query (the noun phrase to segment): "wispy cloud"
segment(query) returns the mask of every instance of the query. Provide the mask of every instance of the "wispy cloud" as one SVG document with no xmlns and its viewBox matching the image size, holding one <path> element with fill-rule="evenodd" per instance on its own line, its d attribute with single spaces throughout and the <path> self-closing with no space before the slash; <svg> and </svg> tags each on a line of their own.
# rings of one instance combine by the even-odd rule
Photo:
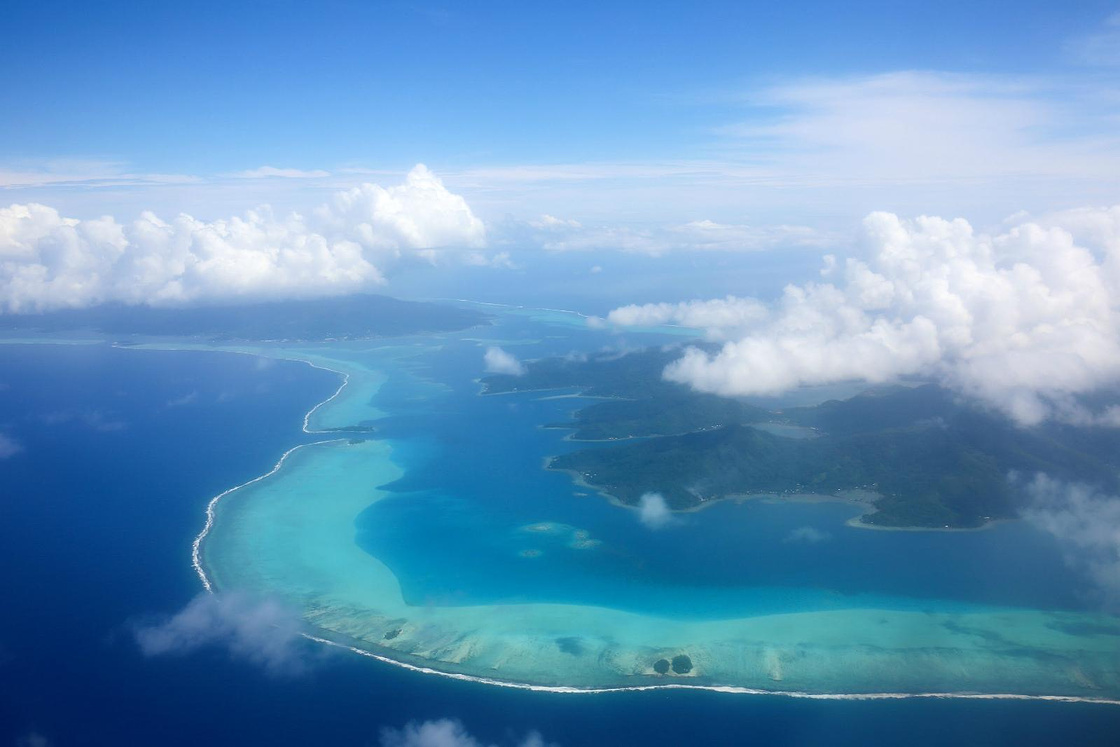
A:
<svg viewBox="0 0 1120 747">
<path fill-rule="evenodd" d="M 816 544 L 831 539 L 831 535 L 827 532 L 823 531 L 811 526 L 801 526 L 790 531 L 783 539 L 784 542 L 793 543 Z"/>
<path fill-rule="evenodd" d="M 497 747 L 495 745 L 481 741 L 469 733 L 460 721 L 449 719 L 439 719 L 420 722 L 411 722 L 400 729 L 387 728 L 382 730 L 380 742 L 382 747 Z M 545 742 L 542 736 L 536 732 L 531 732 L 523 738 L 512 743 L 519 747 L 558 747 L 553 744 Z"/>
<path fill-rule="evenodd" d="M 0 432 L 0 459 L 8 459 L 24 451 L 23 445 L 12 437 Z"/>
<path fill-rule="evenodd" d="M 1106 179 L 1120 168 L 1120 139 L 1111 120 L 1115 110 L 1101 110 L 1098 91 L 1051 80 L 933 72 L 906 71 L 867 76 L 802 80 L 757 90 L 745 98 L 751 105 L 749 119 L 716 129 L 743 158 L 750 158 L 772 170 L 777 180 L 786 184 L 850 185 L 972 182 L 1032 177 L 1070 177 L 1080 179 Z M 1071 120 L 1079 124 L 1076 133 L 1068 129 Z"/>
<path fill-rule="evenodd" d="M 1068 562 L 1073 566 L 1084 570 L 1096 584 L 1104 604 L 1111 610 L 1120 610 L 1120 497 L 1105 494 L 1087 485 L 1060 481 L 1039 473 L 1024 487 L 1031 503 L 1022 513 L 1027 521 L 1051 534 L 1061 542 Z"/>
<path fill-rule="evenodd" d="M 50 159 L 0 164 L 0 189 L 10 189 L 36 187 L 75 187 L 98 188 L 142 187 L 146 186 L 196 184 L 202 183 L 204 179 L 198 175 L 139 172 L 118 161 L 91 159 Z"/>
<path fill-rule="evenodd" d="M 20 736 L 15 743 L 16 747 L 51 747 L 53 743 L 48 738 L 38 731 L 30 731 Z"/>
<path fill-rule="evenodd" d="M 1120 11 L 1104 19 L 1099 29 L 1091 33 L 1071 39 L 1066 46 L 1067 52 L 1078 62 L 1088 65 L 1106 67 L 1120 66 Z"/>
<path fill-rule="evenodd" d="M 40 417 L 41 422 L 49 426 L 76 423 L 102 433 L 111 433 L 125 430 L 128 424 L 112 413 L 97 409 L 68 409 L 46 413 Z"/>
<path fill-rule="evenodd" d="M 318 179 L 331 176 L 331 172 L 319 169 L 311 170 L 303 170 L 292 168 L 279 168 L 265 165 L 254 169 L 235 172 L 228 175 L 234 178 L 251 179 L 277 178 L 300 179 Z"/>
<path fill-rule="evenodd" d="M 239 593 L 215 594 L 203 593 L 193 599 L 185 608 L 171 616 L 133 626 L 134 638 L 145 656 L 185 655 L 204 648 L 225 648 L 233 657 L 257 663 L 272 674 L 291 675 L 303 672 L 309 664 L 301 645 L 302 621 L 297 611 L 271 599 L 258 599 Z"/>
</svg>

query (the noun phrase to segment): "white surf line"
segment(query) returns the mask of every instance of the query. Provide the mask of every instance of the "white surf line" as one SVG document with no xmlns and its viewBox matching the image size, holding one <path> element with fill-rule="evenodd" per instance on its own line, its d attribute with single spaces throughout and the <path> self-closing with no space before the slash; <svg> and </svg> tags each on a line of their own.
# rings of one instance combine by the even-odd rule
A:
<svg viewBox="0 0 1120 747">
<path fill-rule="evenodd" d="M 719 692 L 729 694 L 761 695 L 818 700 L 897 700 L 917 698 L 936 699 L 1033 700 L 1053 702 L 1120 705 L 1120 700 L 1115 699 L 1075 696 L 998 693 L 991 694 L 966 692 L 900 693 L 883 692 L 871 693 L 813 693 L 797 691 L 770 690 L 726 685 L 702 685 L 674 683 L 608 687 L 587 687 L 534 685 L 446 671 L 408 663 L 366 650 L 303 632 L 303 637 L 322 644 L 348 650 L 354 653 L 411 671 L 465 681 L 512 689 L 563 694 L 602 694 L 618 692 L 640 692 L 662 690 L 689 690 Z"/>
<path fill-rule="evenodd" d="M 446 671 L 412 664 L 308 633 L 300 633 L 304 638 L 326 645 L 347 650 L 359 655 L 410 671 L 457 680 L 511 689 L 562 694 L 603 694 L 617 692 L 640 692 L 662 690 L 693 690 L 748 695 L 763 695 L 818 700 L 896 700 L 917 698 L 938 699 L 974 699 L 1039 701 L 1120 705 L 1119 699 L 1050 695 L 959 693 L 816 693 L 773 690 L 724 685 L 698 685 L 678 683 L 589 688 L 534 685 Z M 269 477 L 278 472 L 289 455 L 303 447 L 345 441 L 342 437 L 294 446 L 287 450 L 270 471 L 239 485 L 232 487 L 213 497 L 207 504 L 205 525 L 192 543 L 192 565 L 207 593 L 215 593 L 212 584 L 201 563 L 201 545 L 214 525 L 216 504 L 227 495 Z M 227 352 L 304 363 L 311 367 L 339 374 L 344 379 L 334 393 L 310 409 L 303 418 L 303 432 L 310 434 L 319 434 L 328 432 L 309 429 L 309 420 L 313 413 L 339 396 L 351 379 L 348 372 L 321 365 L 305 358 L 269 356 L 249 351 L 219 349 L 215 352 Z M 170 348 L 188 351 L 192 349 Z"/>
<path fill-rule="evenodd" d="M 305 414 L 302 429 L 305 433 L 312 434 L 326 432 L 319 430 L 313 431 L 309 429 L 309 421 L 313 414 L 320 408 L 329 403 L 339 396 L 348 384 L 350 379 L 349 373 L 317 364 L 309 360 L 299 359 L 310 366 L 321 370 L 330 371 L 341 375 L 343 379 L 337 390 L 328 398 L 318 403 Z"/>
<path fill-rule="evenodd" d="M 233 492 L 265 479 L 279 471 L 287 457 L 297 450 L 305 447 L 337 442 L 345 440 L 336 438 L 319 441 L 307 444 L 300 444 L 289 449 L 285 452 L 271 470 L 237 486 L 232 487 L 213 497 L 208 503 L 206 509 L 206 521 L 204 527 L 192 542 L 192 565 L 207 592 L 213 593 L 212 584 L 201 563 L 201 545 L 213 527 L 215 519 L 215 507 L 221 499 Z"/>
<path fill-rule="evenodd" d="M 201 545 L 214 526 L 216 506 L 221 499 L 237 490 L 265 479 L 278 472 L 289 455 L 300 448 L 328 443 L 333 443 L 345 440 L 340 437 L 306 444 L 300 444 L 286 450 L 271 470 L 248 481 L 228 489 L 213 497 L 206 505 L 206 520 L 203 528 L 192 542 L 192 566 L 199 577 L 206 592 L 214 593 L 213 586 L 201 562 Z M 323 366 L 305 358 L 270 356 L 243 350 L 219 350 L 218 352 L 238 353 L 251 356 L 305 363 L 313 368 L 332 372 L 342 376 L 342 382 L 334 393 L 310 409 L 303 418 L 302 431 L 308 434 L 321 434 L 327 431 L 311 430 L 309 426 L 310 417 L 321 407 L 338 397 L 349 383 L 350 376 L 348 372 Z"/>
</svg>

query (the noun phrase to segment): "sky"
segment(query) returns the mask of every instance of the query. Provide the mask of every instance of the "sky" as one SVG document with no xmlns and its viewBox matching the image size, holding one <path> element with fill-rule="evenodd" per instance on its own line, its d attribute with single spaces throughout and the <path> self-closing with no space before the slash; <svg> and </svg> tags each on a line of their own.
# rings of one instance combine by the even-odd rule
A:
<svg viewBox="0 0 1120 747">
<path fill-rule="evenodd" d="M 442 5 L 391 2 L 71 3 L 7 2 L 0 65 L 8 73 L 0 100 L 0 174 L 6 202 L 40 201 L 81 219 L 110 213 L 130 218 L 146 209 L 216 220 L 265 203 L 303 211 L 337 189 L 369 181 L 390 185 L 423 162 L 487 222 L 549 215 L 586 224 L 639 226 L 709 220 L 732 225 L 801 225 L 843 233 L 871 210 L 939 214 L 992 223 L 1020 210 L 1033 212 L 1106 202 L 1116 189 L 1120 7 L 1116 2 L 860 3 L 481 3 Z"/>
<path fill-rule="evenodd" d="M 1028 425 L 1052 419 L 1083 425 L 1119 424 L 1120 408 L 1088 411 L 1076 398 L 1120 381 L 1120 3 L 587 3 L 88 3 L 10 2 L 0 39 L 0 64 L 8 74 L 0 99 L 0 312 L 18 314 L 118 303 L 167 306 L 379 292 L 408 297 L 452 297 L 576 308 L 603 325 L 674 323 L 698 327 L 722 346 L 717 354 L 694 348 L 665 371 L 668 379 L 724 395 L 774 394 L 794 387 L 854 379 L 877 382 L 927 375 Z"/>
</svg>

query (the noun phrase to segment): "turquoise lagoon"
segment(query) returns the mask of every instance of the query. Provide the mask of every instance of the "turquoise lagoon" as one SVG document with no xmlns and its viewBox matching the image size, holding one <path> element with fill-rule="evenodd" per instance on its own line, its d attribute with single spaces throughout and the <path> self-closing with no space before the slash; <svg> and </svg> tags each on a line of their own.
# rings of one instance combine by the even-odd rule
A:
<svg viewBox="0 0 1120 747">
<path fill-rule="evenodd" d="M 1120 622 L 1094 609 L 1089 582 L 1068 566 L 1053 539 L 1018 521 L 975 532 L 874 532 L 846 525 L 859 509 L 843 503 L 764 500 L 720 503 L 655 531 L 642 526 L 635 513 L 576 486 L 563 474 L 542 469 L 547 457 L 578 446 L 542 424 L 558 421 L 579 404 L 568 391 L 481 396 L 482 350 L 498 344 L 523 359 L 680 339 L 680 330 L 649 330 L 624 337 L 587 328 L 577 314 L 501 308 L 494 326 L 450 334 L 375 342 L 238 348 L 264 357 L 301 359 L 341 374 L 339 393 L 309 413 L 304 427 L 324 440 L 292 449 L 273 472 L 221 495 L 197 547 L 196 562 L 204 581 L 217 590 L 238 590 L 279 598 L 301 610 L 315 637 L 408 666 L 507 685 L 569 690 L 694 686 L 839 698 L 921 694 L 1048 696 L 1102 700 L 1120 700 Z M 682 654 L 691 658 L 691 671 L 659 675 L 653 663 Z"/>
</svg>

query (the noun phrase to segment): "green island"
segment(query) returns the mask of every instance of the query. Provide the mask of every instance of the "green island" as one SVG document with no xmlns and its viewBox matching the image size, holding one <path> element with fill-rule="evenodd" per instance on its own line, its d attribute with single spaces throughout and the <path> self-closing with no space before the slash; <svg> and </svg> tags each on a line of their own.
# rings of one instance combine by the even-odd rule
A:
<svg viewBox="0 0 1120 747">
<path fill-rule="evenodd" d="M 680 353 L 670 349 L 651 349 L 619 356 L 603 354 L 580 360 L 555 358 L 531 362 L 522 376 L 496 375 L 483 379 L 485 394 L 552 389 L 575 389 L 587 397 L 605 398 L 573 412 L 571 421 L 550 425 L 572 429 L 572 440 L 603 441 L 553 458 L 548 467 L 569 472 L 579 481 L 624 504 L 636 506 L 645 493 L 661 493 L 671 510 L 690 510 L 720 499 L 759 495 L 843 496 L 854 490 L 873 497 L 856 523 L 883 528 L 974 528 L 1019 514 L 1015 475 L 1039 472 L 1116 490 L 1120 471 L 1120 436 L 1115 429 L 1048 424 L 1024 429 L 1000 414 L 969 405 L 937 385 L 917 383 L 872 388 L 853 397 L 810 406 L 771 410 L 737 399 L 700 393 L 662 379 L 661 370 Z"/>
</svg>

